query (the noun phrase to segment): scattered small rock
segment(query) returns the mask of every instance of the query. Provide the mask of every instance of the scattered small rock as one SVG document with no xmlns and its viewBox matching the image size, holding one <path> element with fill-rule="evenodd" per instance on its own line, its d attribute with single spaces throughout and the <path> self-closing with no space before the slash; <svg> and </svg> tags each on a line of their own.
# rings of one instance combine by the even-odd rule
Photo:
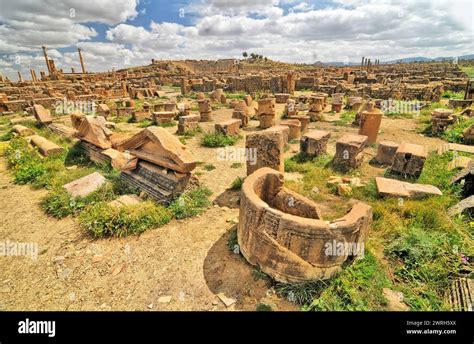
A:
<svg viewBox="0 0 474 344">
<path fill-rule="evenodd" d="M 230 307 L 231 306 L 237 302 L 235 299 L 227 297 L 223 293 L 219 293 L 218 295 L 217 293 L 218 298 L 224 303 L 226 307 Z"/>
<path fill-rule="evenodd" d="M 162 303 L 169 303 L 171 300 L 171 296 L 162 296 L 158 298 L 157 302 Z"/>
</svg>

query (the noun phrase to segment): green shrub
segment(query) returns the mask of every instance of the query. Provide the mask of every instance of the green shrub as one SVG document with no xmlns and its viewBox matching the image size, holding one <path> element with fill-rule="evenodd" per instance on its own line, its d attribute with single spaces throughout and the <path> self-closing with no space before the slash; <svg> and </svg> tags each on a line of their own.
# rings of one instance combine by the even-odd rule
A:
<svg viewBox="0 0 474 344">
<path fill-rule="evenodd" d="M 272 311 L 272 307 L 268 305 L 261 303 L 259 303 L 256 308 L 256 311 L 263 312 L 267 312 Z"/>
<path fill-rule="evenodd" d="M 216 147 L 222 147 L 234 145 L 240 138 L 240 136 L 230 136 L 224 135 L 221 133 L 208 133 L 203 136 L 201 143 L 203 146 L 215 148 Z"/>
<path fill-rule="evenodd" d="M 113 184 L 107 183 L 94 192 L 84 197 L 80 197 L 72 198 L 63 187 L 57 187 L 49 192 L 42 202 L 42 207 L 47 214 L 53 217 L 62 218 L 70 215 L 77 216 L 86 206 L 97 203 L 111 201 L 118 196 L 113 192 Z"/>
<path fill-rule="evenodd" d="M 38 180 L 42 176 L 46 173 L 46 169 L 44 165 L 40 162 L 33 161 L 19 166 L 15 171 L 15 175 L 14 182 L 17 184 L 25 184 L 32 183 Z"/>
<path fill-rule="evenodd" d="M 245 179 L 246 178 L 238 177 L 232 182 L 232 184 L 230 188 L 233 190 L 240 190 L 242 187 L 243 183 Z"/>
<path fill-rule="evenodd" d="M 209 189 L 205 188 L 199 188 L 194 190 L 186 192 L 176 199 L 170 204 L 168 208 L 172 213 L 174 217 L 178 219 L 182 219 L 195 216 L 203 212 L 205 207 L 209 206 L 210 202 L 209 197 L 212 193 Z"/>
<path fill-rule="evenodd" d="M 207 164 L 203 166 L 204 170 L 209 171 L 215 170 L 217 168 L 212 164 Z"/>
<path fill-rule="evenodd" d="M 86 208 L 79 216 L 79 222 L 82 228 L 95 237 L 112 236 L 121 237 L 133 234 L 139 234 L 148 229 L 159 227 L 167 223 L 171 220 L 172 216 L 171 212 L 165 208 L 150 201 L 146 201 L 135 205 L 115 207 L 103 202 L 92 205 Z"/>
<path fill-rule="evenodd" d="M 233 252 L 235 252 L 235 251 L 238 246 L 237 231 L 237 229 L 232 229 L 234 230 L 231 230 L 227 243 L 228 248 Z"/>
<path fill-rule="evenodd" d="M 327 282 L 327 285 L 316 284 L 315 288 L 316 292 L 321 291 L 320 295 L 313 300 L 309 306 L 304 308 L 308 310 L 329 311 L 356 311 L 381 310 L 386 307 L 387 301 L 383 295 L 382 289 L 386 287 L 390 287 L 390 283 L 382 267 L 377 261 L 374 255 L 366 250 L 365 255 L 363 259 L 357 260 L 350 265 L 345 267 L 343 271 L 337 276 Z"/>
<path fill-rule="evenodd" d="M 0 141 L 7 141 L 11 140 L 14 136 L 12 132 L 10 131 L 5 133 L 0 136 Z"/>
<path fill-rule="evenodd" d="M 442 138 L 449 142 L 458 143 L 464 143 L 463 132 L 464 130 L 474 124 L 474 119 L 465 119 L 464 117 L 460 117 L 457 123 L 455 123 L 449 126 L 446 131 L 444 131 L 441 135 Z"/>
</svg>

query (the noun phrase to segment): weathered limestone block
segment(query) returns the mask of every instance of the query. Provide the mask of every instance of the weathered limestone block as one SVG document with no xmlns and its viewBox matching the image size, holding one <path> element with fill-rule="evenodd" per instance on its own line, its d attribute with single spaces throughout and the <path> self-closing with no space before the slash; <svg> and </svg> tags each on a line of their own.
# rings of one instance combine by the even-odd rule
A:
<svg viewBox="0 0 474 344">
<path fill-rule="evenodd" d="M 50 156 L 58 154 L 61 154 L 64 150 L 64 148 L 58 145 L 51 141 L 50 141 L 43 137 L 38 135 L 34 135 L 30 137 L 30 142 L 33 146 L 37 147 L 40 153 L 45 156 Z"/>
<path fill-rule="evenodd" d="M 198 123 L 200 119 L 200 115 L 191 115 L 187 116 L 183 116 L 179 117 L 178 130 L 178 134 L 184 134 L 187 132 L 196 130 L 198 127 Z"/>
<path fill-rule="evenodd" d="M 98 104 L 97 109 L 97 115 L 101 116 L 105 118 L 107 118 L 110 114 L 110 109 L 107 104 L 105 104 L 101 103 L 103 104 Z"/>
<path fill-rule="evenodd" d="M 72 113 L 71 116 L 71 121 L 74 128 L 78 131 L 77 136 L 82 140 L 86 141 L 103 149 L 111 148 L 112 144 L 110 138 L 113 132 L 109 130 L 106 126 L 107 123 L 104 117 L 97 117 L 87 116 L 81 113 Z"/>
<path fill-rule="evenodd" d="M 363 255 L 363 245 L 367 238 L 369 229 L 372 219 L 372 211 L 371 207 L 362 203 L 355 204 L 345 217 L 329 222 L 322 220 L 316 204 L 312 201 L 285 188 L 282 174 L 269 168 L 261 168 L 246 178 L 243 184 L 241 194 L 238 233 L 238 241 L 240 250 L 249 263 L 256 266 L 276 280 L 285 283 L 300 283 L 311 280 L 320 279 L 329 279 L 341 270 L 342 264 L 348 260 L 350 253 L 347 249 L 338 254 L 330 249 L 331 245 L 339 244 L 347 248 L 346 244 L 355 245 L 360 249 L 351 252 L 357 255 Z"/>
<path fill-rule="evenodd" d="M 224 135 L 228 135 L 230 136 L 239 134 L 241 122 L 239 119 L 231 119 L 220 123 L 216 123 L 215 126 L 215 131 Z"/>
<path fill-rule="evenodd" d="M 76 138 L 78 134 L 78 132 L 76 129 L 72 128 L 60 123 L 52 123 L 48 125 L 49 129 L 59 135 L 62 136 L 69 138 Z"/>
<path fill-rule="evenodd" d="M 407 175 L 418 176 L 421 174 L 425 161 L 428 155 L 428 151 L 426 147 L 421 145 L 413 144 L 404 142 L 400 145 L 395 154 L 391 168 L 392 171 Z"/>
<path fill-rule="evenodd" d="M 240 111 L 233 111 L 232 117 L 233 119 L 237 119 L 241 121 L 241 127 L 245 127 L 248 126 L 248 122 L 249 118 L 244 112 Z"/>
<path fill-rule="evenodd" d="M 361 135 L 346 134 L 342 137 L 336 142 L 336 153 L 334 157 L 334 164 L 341 167 L 345 169 L 351 169 L 358 168 L 361 164 L 363 160 L 363 151 L 367 144 L 368 140 L 367 136 Z"/>
<path fill-rule="evenodd" d="M 285 145 L 288 144 L 289 141 L 290 129 L 288 126 L 282 125 L 275 125 L 265 130 L 264 132 L 277 132 L 282 134 L 283 136 L 284 143 Z"/>
<path fill-rule="evenodd" d="M 288 99 L 289 99 L 291 95 L 286 93 L 279 93 L 275 94 L 275 102 L 278 104 L 282 104 L 286 103 Z"/>
<path fill-rule="evenodd" d="M 192 154 L 187 151 L 185 146 L 174 136 L 165 129 L 160 127 L 151 126 L 141 131 L 127 140 L 123 141 L 116 145 L 116 149 L 122 152 L 126 151 L 142 160 L 148 161 L 157 165 L 183 173 L 191 172 L 196 166 L 196 161 Z"/>
<path fill-rule="evenodd" d="M 42 105 L 38 104 L 34 104 L 36 105 L 33 105 L 33 112 L 34 116 L 39 123 L 44 124 L 48 124 L 52 123 L 53 119 L 51 116 L 50 110 L 45 109 Z"/>
<path fill-rule="evenodd" d="M 152 118 L 153 122 L 158 124 L 171 123 L 176 116 L 176 113 L 172 111 L 164 111 L 160 112 L 153 112 L 152 114 Z"/>
<path fill-rule="evenodd" d="M 127 152 L 121 152 L 112 148 L 110 148 L 103 151 L 102 150 L 102 154 L 107 155 L 111 160 L 111 166 L 116 169 L 122 171 L 128 171 L 133 170 L 137 167 L 138 158 Z"/>
<path fill-rule="evenodd" d="M 301 134 L 301 124 L 298 120 L 294 119 L 290 119 L 286 120 L 282 120 L 280 123 L 280 125 L 288 126 L 290 129 L 289 138 L 287 139 L 292 140 L 298 138 Z"/>
<path fill-rule="evenodd" d="M 374 109 L 367 111 L 361 113 L 359 129 L 359 135 L 364 135 L 368 137 L 368 143 L 374 143 L 376 142 L 381 123 L 383 114 L 381 110 L 374 108 Z"/>
<path fill-rule="evenodd" d="M 15 125 L 12 127 L 12 131 L 16 133 L 20 136 L 30 136 L 35 134 L 35 132 L 31 129 L 22 125 Z"/>
<path fill-rule="evenodd" d="M 73 198 L 80 197 L 84 197 L 99 189 L 105 182 L 106 184 L 106 180 L 98 171 L 83 177 L 64 185 L 63 187 Z"/>
<path fill-rule="evenodd" d="M 378 163 L 386 165 L 391 165 L 396 152 L 399 147 L 399 144 L 389 141 L 380 141 L 378 145 L 378 147 L 377 154 L 375 158 Z"/>
<path fill-rule="evenodd" d="M 375 178 L 377 188 L 379 195 L 387 197 L 398 197 L 415 198 L 419 198 L 430 195 L 442 195 L 442 192 L 436 187 L 431 185 L 425 184 L 414 184 L 397 180 L 380 177 Z"/>
<path fill-rule="evenodd" d="M 284 162 L 283 158 L 284 148 L 284 134 L 280 131 L 264 131 L 250 134 L 246 136 L 246 149 L 252 149 L 256 150 L 256 154 L 257 160 L 253 163 L 247 160 L 247 175 L 251 174 L 258 169 L 262 167 L 268 167 L 276 170 L 282 172 L 284 171 Z"/>
<path fill-rule="evenodd" d="M 212 111 L 211 104 L 209 99 L 198 100 L 199 111 L 200 115 L 200 121 L 203 122 L 207 122 L 212 121 Z"/>
<path fill-rule="evenodd" d="M 318 156 L 326 153 L 327 143 L 331 135 L 330 132 L 318 130 L 312 130 L 303 135 L 300 142 L 300 152 L 307 155 L 312 156 Z"/>
</svg>

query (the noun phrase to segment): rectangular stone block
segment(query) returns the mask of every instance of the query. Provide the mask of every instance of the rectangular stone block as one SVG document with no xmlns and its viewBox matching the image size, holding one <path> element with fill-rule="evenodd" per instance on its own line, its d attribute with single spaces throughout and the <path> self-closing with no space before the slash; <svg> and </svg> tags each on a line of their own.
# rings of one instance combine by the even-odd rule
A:
<svg viewBox="0 0 474 344">
<path fill-rule="evenodd" d="M 378 145 L 378 147 L 377 154 L 375 158 L 378 163 L 387 165 L 391 165 L 396 152 L 399 147 L 399 144 L 389 141 L 380 141 Z"/>
<path fill-rule="evenodd" d="M 256 149 L 256 161 L 253 165 L 251 161 L 247 161 L 247 175 L 249 175 L 260 168 L 267 167 L 274 169 L 280 172 L 284 172 L 284 162 L 283 158 L 284 150 L 284 137 L 282 131 L 265 131 L 249 134 L 246 138 L 246 149 Z"/>
<path fill-rule="evenodd" d="M 307 155 L 312 156 L 318 156 L 326 153 L 327 147 L 327 143 L 331 135 L 330 132 L 318 130 L 312 130 L 302 136 L 300 143 L 300 152 Z"/>
<path fill-rule="evenodd" d="M 428 155 L 428 151 L 426 147 L 421 145 L 414 144 L 403 142 L 397 150 L 395 154 L 391 168 L 392 171 L 403 174 L 415 176 L 419 176 L 421 173 L 426 159 Z"/>
</svg>

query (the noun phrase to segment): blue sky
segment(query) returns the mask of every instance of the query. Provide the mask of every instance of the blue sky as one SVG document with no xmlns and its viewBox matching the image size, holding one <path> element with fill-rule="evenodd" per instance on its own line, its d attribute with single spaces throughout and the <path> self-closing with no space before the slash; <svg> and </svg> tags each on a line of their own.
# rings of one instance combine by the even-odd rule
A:
<svg viewBox="0 0 474 344">
<path fill-rule="evenodd" d="M 82 48 L 88 71 L 100 71 L 150 63 L 151 59 L 208 59 L 241 57 L 243 51 L 254 52 L 274 59 L 288 62 L 345 61 L 359 62 L 362 55 L 383 61 L 406 57 L 421 56 L 433 57 L 466 55 L 474 51 L 473 0 L 335 0 L 313 1 L 278 0 L 187 0 L 179 1 L 147 0 L 0 0 L 0 73 L 15 79 L 18 69 L 29 78 L 28 68 L 34 68 L 38 71 L 46 70 L 40 46 L 46 45 L 57 66 L 66 70 L 80 68 L 76 50 Z"/>
</svg>

